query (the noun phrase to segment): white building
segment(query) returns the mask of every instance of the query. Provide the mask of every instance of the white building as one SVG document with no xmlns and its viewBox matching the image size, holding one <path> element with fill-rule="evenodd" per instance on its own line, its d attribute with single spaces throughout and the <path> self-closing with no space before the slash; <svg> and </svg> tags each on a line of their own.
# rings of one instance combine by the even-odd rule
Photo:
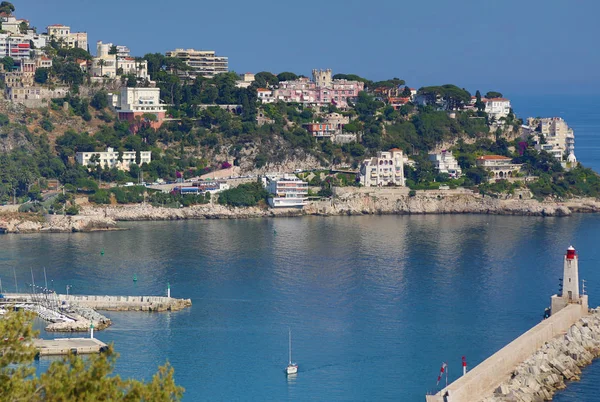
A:
<svg viewBox="0 0 600 402">
<path fill-rule="evenodd" d="M 397 148 L 384 152 L 379 152 L 377 157 L 364 160 L 361 165 L 359 172 L 359 179 L 361 184 L 366 187 L 395 185 L 398 186 L 405 186 L 404 167 L 404 158 L 403 151 Z"/>
<path fill-rule="evenodd" d="M 228 57 L 217 56 L 214 51 L 210 51 L 190 49 L 178 49 L 166 52 L 166 56 L 180 59 L 186 64 L 192 68 L 192 72 L 180 72 L 187 77 L 194 78 L 197 76 L 201 76 L 211 78 L 220 73 L 224 73 L 228 72 Z"/>
<path fill-rule="evenodd" d="M 512 163 L 512 158 L 499 155 L 484 155 L 476 159 L 476 164 L 490 172 L 491 176 L 495 179 L 501 179 L 514 177 L 521 169 L 522 165 Z"/>
<path fill-rule="evenodd" d="M 554 117 L 552 118 L 543 118 L 539 120 L 538 128 L 543 136 L 547 144 L 552 145 L 555 151 L 555 156 L 561 161 L 571 154 L 574 154 L 575 147 L 574 132 L 561 117 Z M 557 150 L 561 150 L 559 158 L 558 156 Z"/>
<path fill-rule="evenodd" d="M 65 47 L 70 48 L 79 48 L 87 50 L 88 46 L 87 37 L 87 33 L 83 32 L 71 32 L 70 27 L 65 25 L 59 24 L 55 24 L 47 27 L 47 33 L 50 37 L 55 39 Z"/>
<path fill-rule="evenodd" d="M 14 34 L 26 33 L 21 31 L 20 29 L 23 22 L 29 27 L 29 21 L 22 19 L 18 19 L 13 15 L 4 15 L 6 14 L 0 16 L 1 28 L 4 31 Z"/>
<path fill-rule="evenodd" d="M 25 60 L 30 58 L 32 50 L 30 44 L 30 40 L 23 35 L 18 34 L 14 34 L 0 33 L 0 58 L 8 56 L 15 60 Z"/>
<path fill-rule="evenodd" d="M 160 127 L 165 116 L 166 109 L 166 105 L 160 102 L 160 88 L 144 87 L 122 87 L 120 93 L 114 94 L 109 94 L 109 102 L 118 114 L 120 120 L 124 120 L 134 122 L 136 117 L 144 117 L 144 115 L 152 114 L 156 116 L 156 122 L 149 122 L 152 127 L 156 128 Z"/>
<path fill-rule="evenodd" d="M 301 208 L 307 204 L 308 200 L 308 184 L 297 177 L 293 175 L 284 175 L 282 176 L 268 176 L 263 179 L 263 184 L 269 193 L 269 206 L 276 208 L 280 207 L 295 208 Z"/>
<path fill-rule="evenodd" d="M 76 160 L 80 165 L 91 167 L 98 165 L 98 164 L 104 168 L 111 168 L 115 167 L 120 170 L 129 170 L 131 164 L 136 164 L 136 151 L 125 151 L 122 155 L 122 161 L 119 161 L 119 153 L 112 148 L 108 147 L 106 152 L 76 152 Z M 151 151 L 140 151 L 140 165 L 151 162 Z"/>
<path fill-rule="evenodd" d="M 485 105 L 485 111 L 491 119 L 492 116 L 497 120 L 501 118 L 505 118 L 509 115 L 511 108 L 511 104 L 509 99 L 503 98 L 482 98 L 482 101 Z"/>
<path fill-rule="evenodd" d="M 433 163 L 436 169 L 440 173 L 446 173 L 452 178 L 456 178 L 461 177 L 462 171 L 455 157 L 453 156 L 452 151 L 443 150 L 439 153 L 429 154 L 429 158 Z"/>
<path fill-rule="evenodd" d="M 141 79 L 148 79 L 147 61 L 139 59 L 129 56 L 129 49 L 124 46 L 115 46 L 111 43 L 104 43 L 98 40 L 97 45 L 97 56 L 93 58 L 90 73 L 92 77 L 103 77 L 114 78 L 120 75 L 127 75 L 132 74 Z M 110 54 L 113 45 L 116 49 L 116 54 Z"/>
<path fill-rule="evenodd" d="M 264 104 L 269 103 L 273 103 L 275 100 L 273 96 L 273 91 L 269 89 L 263 88 L 258 88 L 257 91 L 258 100 L 262 103 Z"/>
</svg>

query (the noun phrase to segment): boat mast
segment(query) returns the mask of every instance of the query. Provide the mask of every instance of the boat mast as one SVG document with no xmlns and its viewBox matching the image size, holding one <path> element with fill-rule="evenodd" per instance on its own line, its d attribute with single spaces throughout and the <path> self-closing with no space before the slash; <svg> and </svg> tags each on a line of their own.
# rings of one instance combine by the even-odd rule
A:
<svg viewBox="0 0 600 402">
<path fill-rule="evenodd" d="M 291 328 L 289 328 L 289 362 L 290 366 L 292 364 L 291 345 Z"/>
</svg>

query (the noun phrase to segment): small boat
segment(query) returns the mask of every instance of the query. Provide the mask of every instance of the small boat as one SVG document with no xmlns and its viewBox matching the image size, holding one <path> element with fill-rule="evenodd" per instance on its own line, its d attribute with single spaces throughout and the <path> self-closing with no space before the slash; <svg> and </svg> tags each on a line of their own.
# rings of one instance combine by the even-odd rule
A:
<svg viewBox="0 0 600 402">
<path fill-rule="evenodd" d="M 289 329 L 289 363 L 286 369 L 286 374 L 289 375 L 297 374 L 298 370 L 298 365 L 292 362 L 291 339 L 291 329 Z"/>
</svg>

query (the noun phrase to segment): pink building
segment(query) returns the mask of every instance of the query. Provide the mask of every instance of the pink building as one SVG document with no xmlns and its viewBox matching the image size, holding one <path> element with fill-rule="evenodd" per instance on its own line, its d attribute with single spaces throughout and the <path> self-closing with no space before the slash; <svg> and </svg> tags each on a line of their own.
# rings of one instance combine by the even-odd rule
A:
<svg viewBox="0 0 600 402">
<path fill-rule="evenodd" d="M 364 82 L 341 80 L 332 80 L 331 75 L 331 70 L 313 70 L 313 80 L 304 77 L 293 81 L 283 81 L 279 83 L 279 88 L 274 91 L 274 100 L 279 101 L 324 106 L 324 105 L 333 104 L 341 108 L 348 108 L 348 100 L 355 99 L 360 91 L 364 90 Z"/>
</svg>

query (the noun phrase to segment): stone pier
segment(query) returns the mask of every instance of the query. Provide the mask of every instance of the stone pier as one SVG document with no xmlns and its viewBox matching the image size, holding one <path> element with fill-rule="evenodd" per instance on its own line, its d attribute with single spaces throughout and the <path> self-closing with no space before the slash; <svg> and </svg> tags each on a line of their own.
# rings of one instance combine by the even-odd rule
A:
<svg viewBox="0 0 600 402">
<path fill-rule="evenodd" d="M 60 302 L 64 301 L 70 304 L 75 304 L 82 307 L 87 307 L 95 310 L 116 311 L 154 311 L 158 312 L 169 311 L 177 311 L 191 306 L 191 299 L 179 299 L 167 297 L 151 296 L 109 296 L 57 295 Z"/>
</svg>

